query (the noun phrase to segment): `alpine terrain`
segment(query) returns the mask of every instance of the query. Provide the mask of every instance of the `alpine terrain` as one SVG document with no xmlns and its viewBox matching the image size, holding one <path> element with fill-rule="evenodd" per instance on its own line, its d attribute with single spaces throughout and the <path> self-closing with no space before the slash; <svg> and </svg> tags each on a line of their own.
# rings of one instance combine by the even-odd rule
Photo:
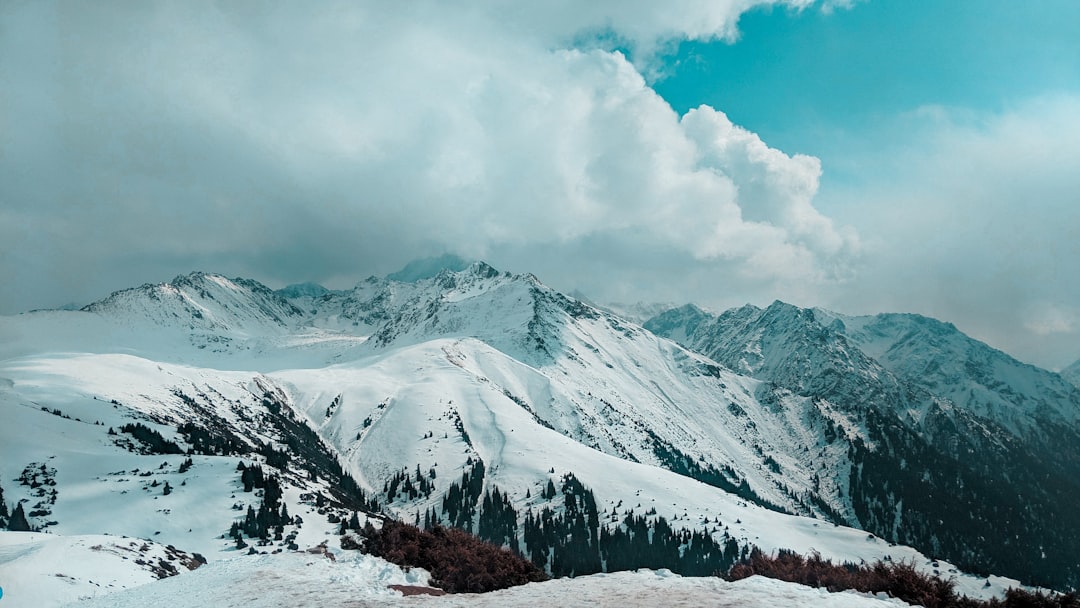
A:
<svg viewBox="0 0 1080 608">
<path fill-rule="evenodd" d="M 457 527 L 518 553 L 555 578 L 645 568 L 659 572 L 596 580 L 595 590 L 634 584 L 671 594 L 670 572 L 703 577 L 729 568 L 756 548 L 768 553 L 784 549 L 849 562 L 904 561 L 957 582 L 960 592 L 988 598 L 1019 582 L 1065 588 L 1080 586 L 1078 502 L 1080 491 L 1080 391 L 1057 374 L 1021 364 L 937 321 L 909 315 L 850 317 L 777 303 L 764 310 L 748 307 L 714 316 L 692 306 L 669 310 L 640 325 L 544 286 L 537 278 L 452 259 L 441 270 L 423 264 L 337 292 L 309 283 L 274 291 L 256 281 L 200 272 L 115 293 L 78 311 L 40 311 L 0 318 L 0 523 L 0 580 L 9 605 L 54 605 L 100 595 L 97 605 L 132 605 L 174 597 L 186 579 L 252 590 L 275 589 L 273 568 L 305 568 L 325 591 L 396 601 L 388 585 L 426 585 L 426 576 L 353 551 L 364 528 L 395 518 L 424 528 Z M 694 589 L 781 603 L 791 589 L 749 580 L 743 587 L 718 581 Z M 551 597 L 589 592 L 557 582 L 532 583 Z M 874 605 L 872 598 L 851 596 L 832 605 Z M 535 597 L 519 591 L 505 601 L 536 605 Z M 221 596 L 191 595 L 213 605 Z"/>
<path fill-rule="evenodd" d="M 755 392 L 760 402 L 781 404 L 790 414 L 808 420 L 824 420 L 824 439 L 843 448 L 817 457 L 834 486 L 815 486 L 813 500 L 842 502 L 837 521 L 951 560 L 969 571 L 1005 572 L 1022 580 L 1056 587 L 1076 587 L 1080 576 L 1080 520 L 1075 515 L 1080 504 L 1080 390 L 1057 374 L 1027 365 L 962 334 L 953 325 L 917 315 L 899 314 L 853 317 L 776 302 L 765 309 L 749 306 L 715 315 L 690 306 L 669 310 L 647 321 L 643 326 L 761 382 Z"/>
</svg>

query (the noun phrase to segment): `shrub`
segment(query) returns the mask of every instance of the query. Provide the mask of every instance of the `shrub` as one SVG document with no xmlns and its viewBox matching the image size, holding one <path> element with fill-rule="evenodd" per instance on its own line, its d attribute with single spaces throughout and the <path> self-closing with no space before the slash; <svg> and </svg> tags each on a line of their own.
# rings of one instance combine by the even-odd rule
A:
<svg viewBox="0 0 1080 608">
<path fill-rule="evenodd" d="M 429 531 L 397 521 L 386 521 L 378 531 L 370 523 L 363 529 L 364 551 L 404 567 L 421 567 L 432 573 L 431 584 L 451 593 L 480 593 L 547 579 L 546 575 L 530 562 L 504 549 L 478 539 L 463 531 L 436 525 Z"/>
<path fill-rule="evenodd" d="M 978 600 L 956 595 L 954 582 L 918 571 L 912 563 L 879 561 L 872 565 L 836 564 L 815 554 L 805 557 L 790 551 L 780 550 L 776 556 L 768 556 L 755 549 L 747 559 L 734 565 L 726 576 L 727 580 L 738 580 L 755 575 L 759 575 L 814 587 L 825 588 L 832 592 L 852 589 L 868 593 L 884 592 L 903 601 L 928 608 L 1080 608 L 1080 600 L 1075 593 L 1053 594 L 1009 588 L 1004 599 Z"/>
</svg>

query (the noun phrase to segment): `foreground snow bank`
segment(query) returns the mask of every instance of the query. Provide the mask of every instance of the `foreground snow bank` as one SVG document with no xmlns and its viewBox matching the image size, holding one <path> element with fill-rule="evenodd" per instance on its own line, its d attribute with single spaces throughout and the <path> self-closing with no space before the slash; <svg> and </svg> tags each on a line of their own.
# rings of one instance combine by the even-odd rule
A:
<svg viewBox="0 0 1080 608">
<path fill-rule="evenodd" d="M 389 585 L 426 585 L 429 573 L 418 569 L 406 573 L 396 566 L 380 559 L 354 552 L 336 555 L 336 562 L 319 553 L 290 553 L 244 556 L 212 562 L 190 573 L 103 597 L 91 598 L 71 605 L 81 606 L 126 608 L 165 605 L 172 607 L 241 607 L 250 608 L 286 606 L 338 606 L 353 600 L 362 600 L 366 603 L 380 598 L 390 601 L 402 597 L 400 593 L 390 590 Z"/>
<path fill-rule="evenodd" d="M 642 607 L 663 606 L 671 608 L 708 606 L 723 607 L 765 607 L 878 608 L 902 606 L 908 608 L 908 604 L 890 599 L 880 599 L 852 593 L 831 594 L 827 591 L 760 577 L 754 577 L 736 582 L 727 582 L 717 578 L 684 578 L 666 571 L 640 570 L 636 572 L 622 572 L 537 583 L 477 596 L 457 596 L 440 598 L 427 602 L 434 606 L 532 607 L 543 606 L 599 606 Z"/>
<path fill-rule="evenodd" d="M 142 585 L 198 567 L 198 563 L 189 555 L 166 546 L 141 539 L 119 536 L 97 535 L 64 536 L 25 532 L 0 532 L 0 586 L 3 590 L 2 608 L 17 608 L 21 606 L 46 608 L 79 599 Z"/>
<path fill-rule="evenodd" d="M 427 574 L 419 570 L 408 574 L 381 560 L 357 554 L 346 555 L 333 562 L 319 555 L 282 554 L 245 557 L 211 563 L 193 572 L 140 587 L 71 604 L 80 607 L 139 608 L 162 604 L 177 608 L 214 606 L 219 607 L 266 608 L 284 606 L 417 606 L 522 607 L 598 605 L 621 606 L 806 606 L 832 608 L 864 608 L 908 606 L 902 602 L 849 593 L 831 594 L 825 591 L 758 577 L 732 583 L 715 578 L 683 578 L 666 571 L 623 572 L 536 583 L 482 595 L 428 596 L 405 597 L 387 588 L 389 584 L 425 585 Z"/>
</svg>

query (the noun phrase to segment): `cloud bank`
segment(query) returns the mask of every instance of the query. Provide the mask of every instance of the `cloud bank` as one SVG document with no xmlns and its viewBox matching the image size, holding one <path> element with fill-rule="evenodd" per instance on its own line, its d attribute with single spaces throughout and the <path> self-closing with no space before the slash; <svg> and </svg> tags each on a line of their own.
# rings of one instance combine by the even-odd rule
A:
<svg viewBox="0 0 1080 608">
<path fill-rule="evenodd" d="M 144 4 L 5 3 L 0 10 L 0 146 L 0 281 L 19 288 L 4 291 L 0 313 L 100 296 L 109 290 L 200 268 L 282 283 L 304 280 L 344 283 L 396 269 L 412 258 L 450 251 L 537 273 L 561 288 L 579 287 L 600 298 L 635 292 L 637 298 L 693 298 L 721 290 L 745 301 L 750 290 L 809 291 L 850 278 L 861 245 L 854 230 L 837 225 L 813 206 L 822 169 L 816 158 L 780 152 L 706 105 L 679 117 L 653 90 L 644 74 L 665 46 L 682 39 L 734 39 L 739 15 L 764 1 L 682 1 L 661 6 L 653 2 L 531 3 L 327 3 L 312 10 L 299 4 L 190 3 Z M 810 0 L 792 0 L 784 5 L 802 9 Z M 613 46 L 630 50 L 631 61 Z"/>
<path fill-rule="evenodd" d="M 912 311 L 956 322 L 959 328 L 1022 359 L 1051 369 L 1063 367 L 1080 356 L 1080 204 L 1080 177 L 1075 160 L 1080 158 L 1080 95 L 1061 93 L 1034 97 L 996 112 L 974 112 L 957 108 L 925 107 L 895 119 L 893 144 L 861 159 L 864 182 L 847 188 L 841 194 L 829 193 L 830 208 L 857 227 L 864 240 L 863 268 L 859 279 L 832 290 L 831 304 L 875 312 L 886 310 Z"/>
</svg>

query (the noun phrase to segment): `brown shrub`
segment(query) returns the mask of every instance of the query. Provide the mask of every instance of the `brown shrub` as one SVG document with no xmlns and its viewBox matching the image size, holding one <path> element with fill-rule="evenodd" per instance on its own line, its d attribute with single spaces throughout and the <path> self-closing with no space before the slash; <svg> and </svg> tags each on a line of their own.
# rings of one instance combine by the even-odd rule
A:
<svg viewBox="0 0 1080 608">
<path fill-rule="evenodd" d="M 1075 594 L 1053 594 L 1015 589 L 1008 590 L 1004 599 L 978 600 L 956 595 L 954 583 L 919 571 L 912 563 L 879 561 L 872 565 L 834 564 L 816 554 L 807 557 L 788 551 L 781 550 L 774 556 L 768 556 L 755 549 L 747 559 L 733 566 L 726 576 L 727 580 L 738 580 L 755 575 L 759 575 L 837 592 L 851 589 L 868 593 L 886 593 L 911 604 L 934 608 L 1080 608 L 1080 601 Z"/>
<path fill-rule="evenodd" d="M 340 545 L 343 550 L 362 550 L 363 546 L 362 541 L 350 534 L 346 534 L 341 537 Z"/>
<path fill-rule="evenodd" d="M 1005 601 L 1002 605 L 1008 608 L 1080 608 L 1080 597 L 1074 592 L 1063 594 L 1047 594 L 1039 591 L 1031 592 L 1021 589 L 1009 589 L 1006 593 Z"/>
<path fill-rule="evenodd" d="M 404 567 L 421 567 L 432 573 L 431 584 L 451 593 L 480 593 L 547 579 L 546 575 L 530 562 L 504 549 L 480 540 L 464 531 L 438 526 L 428 531 L 397 521 L 386 521 L 378 531 L 369 524 L 363 531 L 365 551 Z"/>
</svg>

